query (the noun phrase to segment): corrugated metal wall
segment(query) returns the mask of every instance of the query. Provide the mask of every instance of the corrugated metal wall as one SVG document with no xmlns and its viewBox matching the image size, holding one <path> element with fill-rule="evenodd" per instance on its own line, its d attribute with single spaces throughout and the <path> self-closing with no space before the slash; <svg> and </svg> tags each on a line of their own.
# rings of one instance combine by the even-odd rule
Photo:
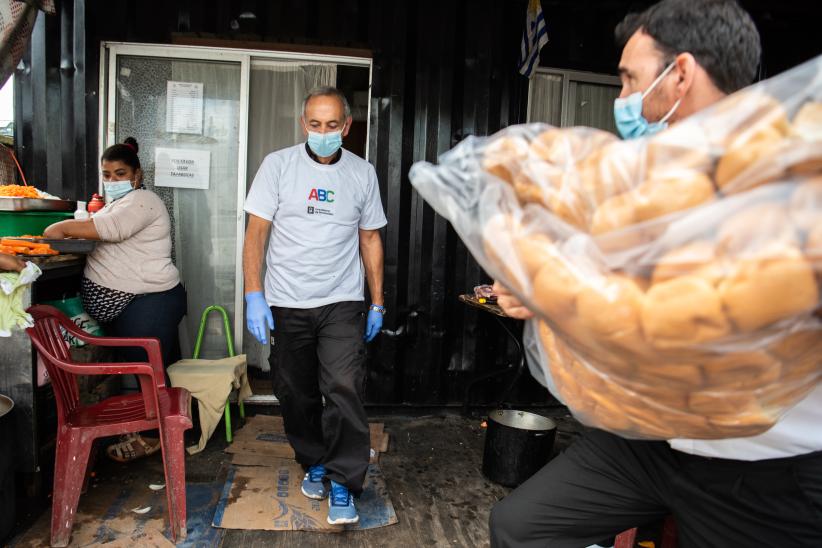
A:
<svg viewBox="0 0 822 548">
<path fill-rule="evenodd" d="M 85 0 L 76 0 L 72 2 L 56 2 L 58 13 L 54 17 L 39 13 L 32 33 L 30 46 L 15 71 L 15 150 L 29 182 L 55 195 L 72 197 L 88 195 L 97 185 L 97 83 L 96 66 L 89 72 L 88 61 L 98 54 L 87 50 Z"/>
<path fill-rule="evenodd" d="M 403 333 L 395 337 L 381 336 L 370 356 L 367 399 L 374 404 L 439 404 L 461 401 L 468 378 L 512 362 L 516 351 L 490 315 L 465 308 L 456 297 L 486 279 L 446 222 L 421 201 L 408 183 L 407 172 L 414 160 L 432 160 L 468 134 L 484 135 L 525 119 L 528 82 L 515 71 L 526 0 L 202 0 L 68 0 L 59 2 L 59 16 L 47 18 L 40 14 L 29 51 L 16 73 L 16 116 L 18 152 L 31 181 L 69 199 L 87 196 L 97 188 L 97 125 L 99 46 L 101 40 L 156 43 L 170 43 L 181 36 L 284 43 L 299 47 L 364 48 L 373 53 L 372 108 L 370 156 L 376 167 L 390 224 L 385 234 L 386 258 L 387 328 Z M 629 0 L 543 0 L 551 43 L 543 50 L 542 65 L 603 72 L 614 69 L 617 55 L 612 46 L 612 27 L 628 10 Z M 519 402 L 546 401 L 548 394 L 526 375 L 513 395 Z M 472 401 L 489 404 L 497 398 L 502 383 L 492 381 L 478 386 Z M 807 48 L 798 54 L 792 49 L 774 57 L 789 66 L 807 57 Z M 239 18 L 241 12 L 254 12 L 255 18 Z M 596 8 L 596 20 L 589 15 Z"/>
</svg>

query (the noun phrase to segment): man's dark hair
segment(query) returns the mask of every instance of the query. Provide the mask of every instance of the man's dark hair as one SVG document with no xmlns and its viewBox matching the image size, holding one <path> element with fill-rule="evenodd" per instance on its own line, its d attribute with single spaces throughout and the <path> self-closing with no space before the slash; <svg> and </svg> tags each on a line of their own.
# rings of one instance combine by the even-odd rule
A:
<svg viewBox="0 0 822 548">
<path fill-rule="evenodd" d="M 657 49 L 663 54 L 666 65 L 680 53 L 691 53 L 697 62 L 707 73 L 716 87 L 725 93 L 732 93 L 752 83 L 755 78 L 760 59 L 761 49 L 759 34 L 749 14 L 739 6 L 736 0 L 663 0 L 644 11 L 627 15 L 614 31 L 618 48 L 623 49 L 628 40 L 639 29 L 654 39 Z"/>
</svg>

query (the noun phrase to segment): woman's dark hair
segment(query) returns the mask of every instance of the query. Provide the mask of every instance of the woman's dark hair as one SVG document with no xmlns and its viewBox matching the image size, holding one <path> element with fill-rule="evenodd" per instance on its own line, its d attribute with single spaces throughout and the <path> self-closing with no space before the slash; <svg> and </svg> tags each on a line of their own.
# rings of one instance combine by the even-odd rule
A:
<svg viewBox="0 0 822 548">
<path fill-rule="evenodd" d="M 761 54 L 760 36 L 750 15 L 734 0 L 663 0 L 638 14 L 630 14 L 616 27 L 615 34 L 618 47 L 623 48 L 633 34 L 640 30 L 654 39 L 656 47 L 664 56 L 666 64 L 680 53 L 690 53 L 709 76 L 716 87 L 725 93 L 732 93 L 752 83 L 756 76 Z"/>
<path fill-rule="evenodd" d="M 140 161 L 138 156 L 139 146 L 136 140 L 132 137 L 127 137 L 123 143 L 114 144 L 105 150 L 101 157 L 101 161 L 120 161 L 129 166 L 134 170 L 141 169 Z"/>
</svg>

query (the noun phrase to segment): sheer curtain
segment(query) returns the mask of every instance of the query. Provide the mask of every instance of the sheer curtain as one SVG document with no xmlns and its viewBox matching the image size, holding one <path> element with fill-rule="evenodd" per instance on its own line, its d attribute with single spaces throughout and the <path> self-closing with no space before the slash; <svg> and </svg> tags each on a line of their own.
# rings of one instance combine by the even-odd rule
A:
<svg viewBox="0 0 822 548">
<path fill-rule="evenodd" d="M 303 98 L 314 86 L 336 86 L 337 68 L 335 64 L 303 64 L 295 62 L 285 62 L 256 60 L 252 62 L 250 77 L 248 157 L 248 179 L 247 184 L 249 188 L 264 157 L 271 152 L 294 145 L 305 140 L 299 120 Z M 265 371 L 269 370 L 268 357 L 270 348 L 268 344 L 262 345 L 246 330 L 244 336 L 243 350 L 247 355 L 249 364 L 259 367 Z"/>
<path fill-rule="evenodd" d="M 562 93 L 562 76 L 560 75 L 538 72 L 532 77 L 529 88 L 529 101 L 528 122 L 544 122 L 559 127 L 561 123 Z"/>
<path fill-rule="evenodd" d="M 336 82 L 337 66 L 332 64 L 305 64 L 270 61 L 252 61 L 250 77 L 249 130 L 248 155 L 248 182 L 249 186 L 264 157 L 271 152 L 291 146 L 305 140 L 299 120 L 302 102 L 308 91 L 317 86 L 334 86 Z"/>
<path fill-rule="evenodd" d="M 185 322 L 184 336 L 181 340 L 183 355 L 190 357 L 203 310 L 212 304 L 223 305 L 232 320 L 235 316 L 236 268 L 237 234 L 237 183 L 239 141 L 240 68 L 238 64 L 174 61 L 171 68 L 171 81 L 204 83 L 203 135 L 175 134 L 171 146 L 175 148 L 206 150 L 210 152 L 210 176 L 208 190 L 173 188 L 175 250 L 176 262 L 186 286 L 188 297 L 188 313 Z M 226 357 L 227 353 L 222 318 L 217 314 L 212 312 L 207 323 L 200 358 Z"/>
</svg>

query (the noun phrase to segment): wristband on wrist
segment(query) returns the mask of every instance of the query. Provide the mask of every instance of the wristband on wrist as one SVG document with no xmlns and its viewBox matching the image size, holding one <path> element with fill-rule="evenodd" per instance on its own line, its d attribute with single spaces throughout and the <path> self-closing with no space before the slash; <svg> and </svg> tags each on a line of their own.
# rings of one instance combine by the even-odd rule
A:
<svg viewBox="0 0 822 548">
<path fill-rule="evenodd" d="M 384 306 L 377 305 L 375 304 L 371 304 L 368 310 L 372 310 L 384 315 L 386 310 Z"/>
</svg>

